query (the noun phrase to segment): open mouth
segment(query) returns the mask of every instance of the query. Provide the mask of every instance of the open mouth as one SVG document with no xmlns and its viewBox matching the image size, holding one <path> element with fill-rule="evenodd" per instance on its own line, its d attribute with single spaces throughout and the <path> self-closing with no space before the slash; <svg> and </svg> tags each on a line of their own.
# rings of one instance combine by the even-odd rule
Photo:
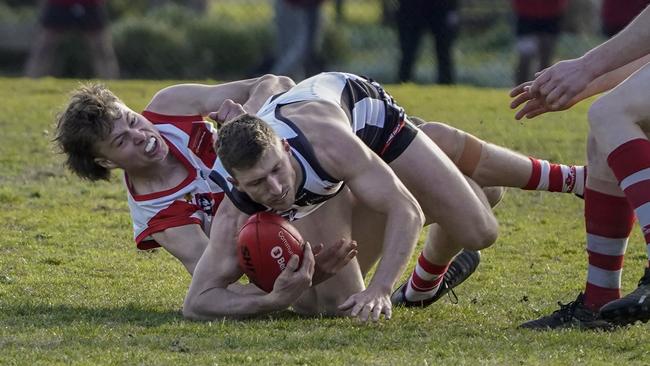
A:
<svg viewBox="0 0 650 366">
<path fill-rule="evenodd" d="M 147 145 L 145 147 L 145 153 L 150 154 L 155 151 L 155 149 L 157 145 L 157 140 L 152 135 L 148 141 Z"/>
</svg>

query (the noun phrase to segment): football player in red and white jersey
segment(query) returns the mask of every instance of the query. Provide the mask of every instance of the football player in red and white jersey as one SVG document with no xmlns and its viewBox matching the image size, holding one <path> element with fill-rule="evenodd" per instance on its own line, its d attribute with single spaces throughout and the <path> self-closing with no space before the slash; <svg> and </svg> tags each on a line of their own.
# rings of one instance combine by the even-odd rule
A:
<svg viewBox="0 0 650 366">
<path fill-rule="evenodd" d="M 211 123 L 204 121 L 203 117 L 218 110 L 226 118 L 236 103 L 224 101 L 232 99 L 255 111 L 269 96 L 282 91 L 294 84 L 289 78 L 270 76 L 213 86 L 189 84 L 171 86 L 158 92 L 141 113 L 133 111 L 104 86 L 88 85 L 74 92 L 67 107 L 58 117 L 57 142 L 66 154 L 68 167 L 80 176 L 89 180 L 108 179 L 113 168 L 121 168 L 124 172 L 124 181 L 128 191 L 128 200 L 133 222 L 134 238 L 139 249 L 148 249 L 162 246 L 181 261 L 189 272 L 193 273 L 197 261 L 207 244 L 211 221 L 223 196 L 221 190 L 207 178 L 216 156 L 213 149 L 215 130 Z"/>
</svg>

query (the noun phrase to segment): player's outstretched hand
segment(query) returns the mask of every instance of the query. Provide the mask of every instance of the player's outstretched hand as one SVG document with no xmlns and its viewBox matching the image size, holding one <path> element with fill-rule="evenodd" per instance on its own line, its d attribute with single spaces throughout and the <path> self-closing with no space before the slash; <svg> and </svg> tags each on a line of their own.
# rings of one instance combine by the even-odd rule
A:
<svg viewBox="0 0 650 366">
<path fill-rule="evenodd" d="M 326 246 L 322 243 L 314 247 L 313 249 L 315 261 L 315 269 L 313 279 L 314 284 L 320 283 L 334 275 L 357 255 L 357 242 L 349 239 L 341 239 L 331 245 Z"/>
<path fill-rule="evenodd" d="M 529 81 L 519 85 L 511 90 L 510 95 L 514 99 L 511 101 L 510 108 L 515 109 L 523 104 L 522 108 L 516 112 L 515 119 L 519 120 L 525 117 L 529 119 L 545 113 L 563 110 L 567 109 L 573 105 L 576 101 L 572 100 L 570 102 L 558 109 L 555 109 L 547 103 L 543 96 L 539 95 L 534 95 L 530 92 L 530 88 L 534 81 Z"/>
<path fill-rule="evenodd" d="M 530 86 L 529 92 L 535 97 L 542 97 L 545 103 L 554 111 L 565 109 L 569 107 L 569 103 L 581 92 L 585 89 L 588 84 L 595 79 L 597 75 L 592 71 L 587 63 L 581 58 L 561 61 L 537 73 L 534 81 Z"/>
<path fill-rule="evenodd" d="M 275 297 L 274 301 L 278 304 L 288 306 L 292 303 L 297 300 L 302 293 L 311 286 L 315 263 L 314 256 L 310 245 L 307 241 L 304 246 L 303 252 L 302 265 L 298 256 L 294 254 L 289 260 L 286 267 L 277 278 L 274 284 L 271 294 Z"/>
<path fill-rule="evenodd" d="M 218 125 L 220 125 L 247 113 L 244 108 L 241 104 L 237 103 L 230 99 L 225 99 L 216 112 L 209 113 L 208 117 L 216 121 Z"/>
<path fill-rule="evenodd" d="M 365 290 L 351 296 L 337 308 L 342 311 L 349 311 L 349 315 L 352 317 L 357 317 L 362 323 L 372 319 L 373 322 L 379 321 L 382 314 L 383 314 L 385 319 L 390 319 L 392 314 L 392 305 L 390 299 L 390 293 L 375 288 L 371 285 Z"/>
</svg>

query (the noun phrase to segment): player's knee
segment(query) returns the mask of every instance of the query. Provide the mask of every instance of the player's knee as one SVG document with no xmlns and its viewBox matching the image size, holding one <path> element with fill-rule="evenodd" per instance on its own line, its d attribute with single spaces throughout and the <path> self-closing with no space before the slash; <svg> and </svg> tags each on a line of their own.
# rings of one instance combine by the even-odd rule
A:
<svg viewBox="0 0 650 366">
<path fill-rule="evenodd" d="M 608 97 L 608 95 L 604 95 L 596 100 L 589 108 L 588 117 L 590 129 L 595 136 L 601 136 L 608 133 L 612 128 L 616 128 L 618 122 L 625 118 L 625 114 L 621 109 L 621 105 L 613 98 Z"/>
<path fill-rule="evenodd" d="M 490 207 L 494 208 L 502 199 L 505 194 L 507 188 L 503 187 L 483 187 L 482 189 L 490 205 Z"/>
<path fill-rule="evenodd" d="M 458 160 L 462 148 L 464 144 L 464 133 L 452 127 L 442 123 L 436 122 L 427 122 L 419 127 L 421 131 L 425 133 L 435 144 L 439 146 L 448 157 L 454 162 Z"/>
<path fill-rule="evenodd" d="M 467 226 L 463 233 L 461 240 L 461 244 L 463 248 L 471 250 L 480 250 L 491 246 L 496 241 L 498 234 L 498 224 L 493 215 L 484 215 L 483 219 L 477 220 Z"/>
<path fill-rule="evenodd" d="M 323 296 L 322 294 L 318 294 L 314 289 L 311 289 L 300 297 L 301 298 L 292 305 L 293 311 L 304 316 L 332 316 L 339 315 L 338 307 L 345 299 L 341 297 L 331 296 Z"/>
<path fill-rule="evenodd" d="M 200 320 L 201 318 L 199 315 L 200 312 L 197 306 L 197 302 L 194 296 L 188 294 L 185 299 L 183 304 L 182 313 L 183 317 L 189 320 Z"/>
</svg>

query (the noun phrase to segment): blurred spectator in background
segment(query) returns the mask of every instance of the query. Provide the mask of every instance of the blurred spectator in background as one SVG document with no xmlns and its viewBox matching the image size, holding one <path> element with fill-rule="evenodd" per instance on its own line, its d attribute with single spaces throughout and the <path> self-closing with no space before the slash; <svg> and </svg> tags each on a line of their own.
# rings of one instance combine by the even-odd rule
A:
<svg viewBox="0 0 650 366">
<path fill-rule="evenodd" d="M 515 81 L 516 85 L 532 79 L 535 72 L 550 66 L 552 59 L 556 42 L 561 29 L 561 22 L 567 8 L 568 0 L 511 0 L 516 19 L 516 48 L 518 55 L 518 63 L 515 70 Z"/>
<path fill-rule="evenodd" d="M 435 48 L 438 72 L 437 79 L 439 84 L 453 84 L 455 80 L 455 74 L 452 50 L 453 43 L 457 35 L 459 22 L 458 5 L 457 0 L 399 0 L 398 8 L 396 14 L 396 19 L 401 55 L 398 77 L 400 82 L 405 82 L 412 79 L 412 73 L 423 32 L 430 31 L 435 39 Z"/>
<path fill-rule="evenodd" d="M 57 47 L 67 31 L 76 31 L 81 32 L 88 45 L 93 68 L 96 76 L 105 79 L 119 78 L 119 68 L 113 47 L 106 7 L 105 0 L 45 0 L 41 2 L 40 28 L 32 45 L 26 65 L 26 76 L 35 78 L 52 74 L 52 66 Z"/>
<path fill-rule="evenodd" d="M 601 21 L 603 34 L 609 38 L 614 36 L 626 26 L 644 9 L 650 4 L 650 0 L 603 0 L 601 11 Z"/>
<path fill-rule="evenodd" d="M 149 8 L 151 9 L 169 4 L 170 3 L 177 3 L 180 5 L 185 6 L 199 14 L 204 14 L 207 10 L 208 7 L 207 0 L 149 0 Z"/>
<path fill-rule="evenodd" d="M 321 10 L 323 0 L 275 0 L 276 45 L 275 60 L 271 70 L 272 74 L 288 76 L 298 81 L 318 73 L 324 68 L 320 53 L 323 40 L 322 27 L 323 29 Z"/>
</svg>

